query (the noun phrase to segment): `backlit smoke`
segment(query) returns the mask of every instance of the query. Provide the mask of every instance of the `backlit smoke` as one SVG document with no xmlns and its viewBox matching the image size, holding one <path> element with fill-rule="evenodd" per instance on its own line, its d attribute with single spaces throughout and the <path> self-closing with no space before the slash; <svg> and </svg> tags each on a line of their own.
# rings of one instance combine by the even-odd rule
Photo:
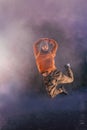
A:
<svg viewBox="0 0 87 130">
<path fill-rule="evenodd" d="M 32 48 L 33 42 L 41 37 L 47 37 L 52 38 L 58 41 L 59 43 L 59 49 L 57 53 L 56 62 L 58 68 L 62 69 L 64 65 L 69 61 L 74 69 L 74 71 L 77 76 L 82 75 L 82 71 L 79 75 L 78 73 L 83 70 L 81 70 L 84 63 L 83 58 L 87 48 L 85 39 L 86 39 L 87 32 L 85 28 L 86 24 L 85 20 L 86 18 L 86 8 L 85 4 L 86 2 L 87 1 L 83 2 L 80 0 L 78 5 L 78 0 L 70 2 L 69 0 L 62 1 L 58 0 L 60 1 L 55 0 L 55 2 L 52 0 L 51 1 L 47 0 L 43 1 L 38 0 L 34 1 L 20 0 L 17 1 L 13 0 L 9 0 L 8 2 L 5 0 L 1 0 L 0 3 L 0 27 L 1 29 L 0 34 L 1 32 L 0 41 L 0 47 L 2 51 L 0 52 L 1 66 L 0 68 L 1 72 L 0 81 L 3 85 L 4 82 L 17 82 L 20 84 L 24 81 L 29 83 L 30 77 L 32 78 L 33 76 L 37 75 L 35 70 L 35 63 L 33 55 L 33 50 Z M 29 72 L 32 68 L 33 72 Z M 41 8 L 42 4 L 44 8 Z"/>
<path fill-rule="evenodd" d="M 35 92 L 33 96 L 34 98 L 36 93 L 41 92 L 44 88 L 41 75 L 40 76 L 37 70 L 33 53 L 33 43 L 39 39 L 39 38 L 44 37 L 52 38 L 58 42 L 59 48 L 57 52 L 56 61 L 57 68 L 64 71 L 64 65 L 67 63 L 71 63 L 75 76 L 75 80 L 74 85 L 70 85 L 69 87 L 86 86 L 87 84 L 87 57 L 87 45 L 86 41 L 87 37 L 87 22 L 86 24 L 87 18 L 87 1 L 85 0 L 72 0 L 74 1 L 66 0 L 10 0 L 0 0 L 0 107 L 2 114 L 0 118 L 5 123 L 4 117 L 8 117 L 9 108 L 11 105 L 10 109 L 14 119 L 14 113 L 18 114 L 20 116 L 26 109 L 25 115 L 30 112 L 42 109 L 46 107 L 48 110 L 49 106 L 48 105 L 52 106 L 56 108 L 55 101 L 57 105 L 57 99 L 53 101 L 50 100 L 44 96 L 41 100 L 39 99 L 34 100 L 29 97 L 24 99 L 21 95 L 21 92 L 25 92 L 25 95 L 33 90 Z M 64 99 L 59 98 L 59 102 Z M 38 108 L 39 104 L 43 106 Z M 28 108 L 26 107 L 28 103 Z M 5 110 L 7 112 L 4 114 Z M 47 104 L 44 102 L 47 101 Z M 18 109 L 18 113 L 16 113 L 17 111 Z M 3 120 L 2 118 L 3 115 Z M 15 112 L 14 111 L 15 108 Z"/>
<path fill-rule="evenodd" d="M 29 71 L 31 68 L 30 61 L 32 64 L 31 57 L 32 53 L 31 48 L 32 31 L 31 33 L 29 32 L 30 30 L 28 32 L 23 28 L 23 24 L 19 22 L 17 23 L 13 22 L 15 23 L 8 24 L 8 25 L 2 33 L 0 39 L 0 75 L 1 73 L 0 78 L 0 82 L 1 86 L 5 84 L 5 85 L 17 83 L 15 84 L 21 84 L 23 87 L 23 82 L 26 82 L 27 78 L 27 70 Z"/>
</svg>

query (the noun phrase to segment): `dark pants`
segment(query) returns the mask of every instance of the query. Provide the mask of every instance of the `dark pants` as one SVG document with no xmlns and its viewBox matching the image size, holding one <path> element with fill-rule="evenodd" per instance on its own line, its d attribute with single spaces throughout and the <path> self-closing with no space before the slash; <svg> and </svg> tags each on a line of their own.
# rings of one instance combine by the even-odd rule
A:
<svg viewBox="0 0 87 130">
<path fill-rule="evenodd" d="M 73 73 L 70 67 L 67 67 L 67 71 L 66 69 L 67 73 L 67 76 L 65 75 L 61 72 L 57 70 L 52 71 L 49 75 L 45 76 L 43 76 L 44 84 L 45 84 L 47 93 L 53 98 L 54 97 L 63 91 L 60 90 L 60 87 L 58 90 L 57 87 L 60 83 L 61 84 L 69 83 L 73 82 L 74 78 L 73 77 Z"/>
</svg>

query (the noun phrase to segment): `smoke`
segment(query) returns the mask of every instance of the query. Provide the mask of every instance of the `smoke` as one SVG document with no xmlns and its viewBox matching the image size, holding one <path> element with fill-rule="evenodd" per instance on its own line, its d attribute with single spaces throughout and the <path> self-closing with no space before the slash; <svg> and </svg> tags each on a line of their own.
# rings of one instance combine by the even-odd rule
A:
<svg viewBox="0 0 87 130">
<path fill-rule="evenodd" d="M 17 1 L 13 0 L 8 0 L 8 2 L 5 0 L 0 0 L 0 61 L 1 59 L 0 66 L 0 79 L 1 89 L 3 88 L 3 90 L 7 92 L 7 90 L 2 87 L 3 86 L 15 86 L 15 88 L 20 90 L 22 87 L 22 90 L 26 88 L 25 86 L 27 86 L 29 92 L 29 88 L 35 89 L 35 87 L 37 92 L 39 89 L 43 89 L 40 87 L 38 87 L 38 90 L 36 86 L 43 86 L 42 80 L 39 75 L 37 70 L 33 53 L 33 49 L 32 47 L 34 42 L 41 37 L 47 37 L 55 39 L 58 43 L 59 47 L 56 58 L 56 64 L 58 68 L 62 71 L 64 71 L 63 67 L 66 63 L 70 62 L 73 69 L 75 77 L 75 86 L 79 85 L 84 82 L 85 77 L 86 73 L 84 69 L 83 71 L 83 65 L 85 69 L 86 68 L 85 59 L 86 59 L 85 55 L 87 55 L 86 52 L 87 48 L 86 41 L 87 33 L 86 26 L 86 1 L 77 0 L 71 1 L 67 0 L 63 1 L 44 0 L 45 1 L 39 0 L 34 1 L 20 0 Z M 9 90 L 12 88 L 8 87 L 6 89 L 10 88 Z M 85 82 L 84 86 L 87 83 Z"/>
<path fill-rule="evenodd" d="M 0 67 L 0 74 L 1 72 L 0 80 L 1 86 L 3 86 L 7 84 L 18 84 L 18 86 L 24 86 L 28 83 L 28 87 L 32 86 L 35 88 L 36 85 L 34 84 L 33 80 L 35 80 L 37 84 L 37 86 L 42 85 L 41 79 L 38 75 L 38 71 L 37 71 L 33 54 L 33 42 L 40 38 L 41 37 L 47 37 L 55 39 L 58 43 L 59 45 L 59 49 L 57 53 L 56 62 L 57 67 L 62 70 L 63 70 L 63 66 L 68 62 L 72 63 L 71 64 L 76 77 L 76 81 L 78 85 L 79 84 L 85 80 L 81 78 L 85 75 L 85 71 L 83 75 L 83 69 L 85 56 L 87 48 L 86 41 L 87 32 L 86 29 L 86 5 L 86 1 L 77 0 L 71 1 L 67 0 L 63 1 L 44 0 L 45 1 L 39 0 L 34 1 L 20 0 L 17 1 L 13 0 L 8 0 L 8 2 L 5 0 L 0 0 L 0 51 L 0 60 L 1 58 Z M 82 81 L 79 83 L 77 82 Z"/>
<path fill-rule="evenodd" d="M 19 117 L 23 113 L 27 116 L 27 112 L 33 113 L 37 108 L 38 114 L 40 109 L 44 112 L 43 108 L 47 108 L 44 110 L 52 109 L 50 110 L 55 111 L 54 109 L 60 107 L 54 104 L 60 104 L 61 100 L 63 101 L 64 98 L 57 100 L 51 100 L 46 97 L 39 98 L 35 100 L 31 99 L 30 94 L 31 90 L 33 90 L 33 97 L 36 97 L 35 93 L 39 93 L 41 97 L 40 92 L 44 91 L 44 87 L 41 75 L 40 76 L 37 70 L 33 53 L 33 43 L 38 39 L 42 37 L 47 37 L 52 38 L 58 42 L 59 46 L 57 53 L 56 59 L 56 64 L 58 68 L 62 71 L 64 71 L 64 65 L 69 62 L 71 65 L 74 72 L 75 77 L 75 81 L 71 87 L 82 86 L 82 85 L 87 86 L 87 66 L 87 46 L 86 42 L 87 38 L 87 23 L 86 25 L 87 17 L 87 13 L 86 9 L 87 1 L 85 0 L 72 0 L 74 1 L 66 0 L 38 0 L 7 0 L 0 0 L 0 110 L 2 113 L 0 119 L 4 116 L 6 118 L 8 117 L 12 119 L 14 116 L 12 113 L 17 113 Z M 8 114 L 11 110 L 11 118 Z M 4 122 L 7 120 L 3 118 L 2 122 L 6 123 Z M 43 106 L 38 107 L 40 103 Z M 26 96 L 28 92 L 29 97 Z M 21 95 L 21 93 L 26 95 Z M 64 107 L 65 106 L 61 106 L 61 108 Z M 27 106 L 28 103 L 28 108 Z"/>
<path fill-rule="evenodd" d="M 0 48 L 1 52 L 0 50 L 0 61 L 1 59 L 0 66 L 0 73 L 1 71 L 0 81 L 1 83 L 8 82 L 20 80 L 20 81 L 25 80 L 26 80 L 26 74 L 27 70 L 30 70 L 31 66 L 30 64 L 32 52 L 31 54 L 31 41 L 32 37 L 29 31 L 28 32 L 24 29 L 22 24 L 20 22 L 16 23 L 14 23 L 16 22 L 12 23 L 6 28 L 5 29 L 0 38 L 1 43 Z"/>
</svg>

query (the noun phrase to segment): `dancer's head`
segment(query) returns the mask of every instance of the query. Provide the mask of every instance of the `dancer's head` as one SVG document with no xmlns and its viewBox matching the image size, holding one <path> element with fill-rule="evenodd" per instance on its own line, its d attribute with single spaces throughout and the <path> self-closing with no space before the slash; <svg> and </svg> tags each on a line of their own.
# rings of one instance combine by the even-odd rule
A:
<svg viewBox="0 0 87 130">
<path fill-rule="evenodd" d="M 49 50 L 49 46 L 47 41 L 43 41 L 41 44 L 41 50 L 45 52 L 47 52 Z"/>
</svg>

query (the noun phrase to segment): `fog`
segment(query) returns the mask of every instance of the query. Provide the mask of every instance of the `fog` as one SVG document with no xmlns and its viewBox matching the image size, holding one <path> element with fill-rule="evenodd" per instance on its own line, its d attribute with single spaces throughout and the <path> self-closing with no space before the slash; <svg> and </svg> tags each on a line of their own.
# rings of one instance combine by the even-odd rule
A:
<svg viewBox="0 0 87 130">
<path fill-rule="evenodd" d="M 46 95 L 44 86 L 41 75 L 39 74 L 37 69 L 33 52 L 33 48 L 34 42 L 40 38 L 45 37 L 51 38 L 57 41 L 59 46 L 55 60 L 57 68 L 65 73 L 64 66 L 65 64 L 70 63 L 74 73 L 75 80 L 72 84 L 64 86 L 71 92 L 78 90 L 80 87 L 87 86 L 87 60 L 87 42 L 86 44 L 87 36 L 87 23 L 86 25 L 87 17 L 87 13 L 86 9 L 87 5 L 87 0 L 72 0 L 74 1 L 66 0 L 34 0 L 0 0 L 0 102 L 1 110 L 5 111 L 13 103 L 12 111 L 14 111 L 13 107 L 17 108 L 19 115 L 23 112 L 21 105 L 26 107 L 29 99 L 29 105 L 36 102 L 36 104 L 34 104 L 34 108 L 39 104 L 40 96 L 42 101 L 48 103 L 42 106 L 49 108 L 47 104 L 50 102 L 52 103 L 52 100 L 48 99 Z M 53 101 L 53 112 L 55 108 L 59 106 L 55 106 L 55 101 Z M 39 96 L 37 100 L 33 99 L 37 95 Z M 61 100 L 61 96 L 58 101 L 59 103 Z M 23 102 L 19 100 L 25 100 Z M 37 107 L 38 111 L 40 108 Z M 17 107 L 18 103 L 20 105 Z M 26 110 L 26 114 L 27 112 L 29 110 Z M 56 100 L 57 102 L 58 96 Z M 6 118 L 8 114 L 7 113 Z M 52 109 L 52 104 L 51 107 Z"/>
</svg>

